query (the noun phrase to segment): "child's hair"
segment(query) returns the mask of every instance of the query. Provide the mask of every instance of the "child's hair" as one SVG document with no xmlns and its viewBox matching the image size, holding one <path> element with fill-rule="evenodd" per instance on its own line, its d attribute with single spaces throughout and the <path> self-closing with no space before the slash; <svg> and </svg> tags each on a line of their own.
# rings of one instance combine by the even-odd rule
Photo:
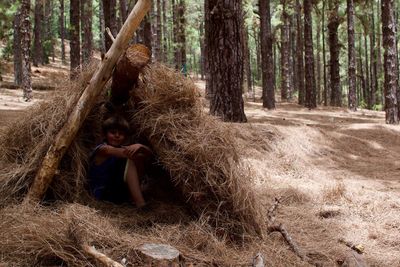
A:
<svg viewBox="0 0 400 267">
<path fill-rule="evenodd" d="M 107 134 L 108 131 L 113 130 L 118 130 L 124 132 L 126 135 L 129 134 L 130 128 L 128 123 L 123 117 L 117 116 L 113 116 L 108 118 L 103 122 L 102 127 L 103 134 Z"/>
</svg>

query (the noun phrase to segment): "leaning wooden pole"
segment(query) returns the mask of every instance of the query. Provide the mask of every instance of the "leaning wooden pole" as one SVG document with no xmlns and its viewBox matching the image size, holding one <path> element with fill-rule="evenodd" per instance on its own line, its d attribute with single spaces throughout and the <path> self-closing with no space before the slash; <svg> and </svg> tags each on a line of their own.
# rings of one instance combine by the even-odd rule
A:
<svg viewBox="0 0 400 267">
<path fill-rule="evenodd" d="M 25 202 L 34 201 L 41 201 L 56 172 L 59 164 L 66 151 L 76 135 L 90 111 L 93 107 L 97 98 L 101 93 L 105 85 L 111 76 L 113 69 L 119 58 L 123 53 L 127 47 L 129 42 L 132 38 L 133 34 L 146 14 L 149 10 L 151 6 L 151 0 L 139 0 L 125 22 L 108 52 L 106 54 L 101 64 L 93 76 L 68 118 L 64 126 L 56 136 L 54 141 L 47 152 L 44 158 L 39 170 L 36 175 L 33 184 L 25 198 Z"/>
</svg>

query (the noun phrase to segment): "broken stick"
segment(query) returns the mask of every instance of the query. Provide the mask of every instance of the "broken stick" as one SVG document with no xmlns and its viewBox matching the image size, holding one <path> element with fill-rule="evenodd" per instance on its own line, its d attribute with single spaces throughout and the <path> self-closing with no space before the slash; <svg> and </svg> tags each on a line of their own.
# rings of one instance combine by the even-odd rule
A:
<svg viewBox="0 0 400 267">
<path fill-rule="evenodd" d="M 96 250 L 96 249 L 94 246 L 84 245 L 82 247 L 85 253 L 91 256 L 92 257 L 102 265 L 112 267 L 124 267 L 123 265 L 113 260 L 106 255 Z"/>
<path fill-rule="evenodd" d="M 280 224 L 276 225 L 268 226 L 268 233 L 276 232 L 280 232 L 285 240 L 288 244 L 290 248 L 294 251 L 294 253 L 304 261 L 309 261 L 309 259 L 299 248 L 295 242 L 289 234 L 285 228 L 282 224 Z"/>
<path fill-rule="evenodd" d="M 95 73 L 72 111 L 63 127 L 56 136 L 52 144 L 48 150 L 36 175 L 32 186 L 29 191 L 24 201 L 26 202 L 33 201 L 41 201 L 57 170 L 61 160 L 96 101 L 96 97 L 100 95 L 105 85 L 111 76 L 112 71 L 119 58 L 125 50 L 135 31 L 151 6 L 151 0 L 139 0 L 125 22 L 116 38 L 101 64 Z"/>
</svg>

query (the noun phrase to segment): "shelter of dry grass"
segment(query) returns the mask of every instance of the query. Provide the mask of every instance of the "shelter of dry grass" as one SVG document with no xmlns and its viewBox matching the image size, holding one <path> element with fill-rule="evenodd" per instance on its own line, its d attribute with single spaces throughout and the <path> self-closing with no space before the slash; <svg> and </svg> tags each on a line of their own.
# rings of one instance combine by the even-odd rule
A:
<svg viewBox="0 0 400 267">
<path fill-rule="evenodd" d="M 140 227 L 142 221 L 132 208 L 122 207 L 113 215 L 108 207 L 104 212 L 102 204 L 91 202 L 85 190 L 87 161 L 90 151 L 99 139 L 99 127 L 102 116 L 101 105 L 106 96 L 99 97 L 97 106 L 93 109 L 76 138 L 69 148 L 47 193 L 46 199 L 56 200 L 60 203 L 73 202 L 95 205 L 97 209 L 75 204 L 51 204 L 48 208 L 18 206 L 31 184 L 36 171 L 55 135 L 61 128 L 70 110 L 75 104 L 93 71 L 91 66 L 78 80 L 67 84 L 48 101 L 40 103 L 30 110 L 24 118 L 9 126 L 0 136 L 0 145 L 5 151 L 0 157 L 1 165 L 5 166 L 0 173 L 0 212 L 1 220 L 0 231 L 3 249 L 0 261 L 21 261 L 21 265 L 25 265 L 24 260 L 34 257 L 37 264 L 64 262 L 72 266 L 86 266 L 92 264 L 79 249 L 82 242 L 100 246 L 110 256 L 131 254 L 140 237 L 129 230 L 120 228 L 124 225 Z M 248 168 L 238 157 L 238 148 L 229 126 L 203 113 L 196 85 L 179 74 L 161 65 L 151 65 L 143 75 L 141 84 L 134 94 L 127 111 L 136 134 L 144 137 L 150 142 L 159 162 L 167 171 L 178 192 L 182 195 L 186 207 L 177 212 L 173 205 L 166 209 L 173 222 L 187 222 L 193 214 L 187 212 L 188 208 L 195 214 L 194 226 L 197 232 L 206 231 L 209 235 L 205 242 L 198 243 L 202 234 L 185 241 L 204 251 L 210 237 L 221 243 L 225 239 L 248 237 L 260 235 L 264 220 L 252 189 L 252 183 Z M 199 255 L 196 262 L 206 261 L 210 259 Z M 118 224 L 113 224 L 113 217 L 118 218 Z M 148 234 L 149 241 L 157 235 Z M 118 216 L 125 211 L 130 215 Z M 104 213 L 101 217 L 96 217 L 98 212 Z M 181 252 L 188 250 L 181 246 Z M 192 251 L 188 255 L 197 254 Z"/>
</svg>

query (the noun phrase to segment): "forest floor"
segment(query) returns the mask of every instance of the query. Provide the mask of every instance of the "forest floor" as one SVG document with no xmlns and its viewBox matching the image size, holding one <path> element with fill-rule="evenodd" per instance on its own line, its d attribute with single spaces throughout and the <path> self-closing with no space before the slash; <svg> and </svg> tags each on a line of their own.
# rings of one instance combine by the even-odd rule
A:
<svg viewBox="0 0 400 267">
<path fill-rule="evenodd" d="M 255 182 L 255 190 L 267 208 L 275 197 L 283 197 L 277 213 L 277 221 L 282 222 L 302 250 L 308 252 L 308 256 L 323 261 L 324 257 L 340 261 L 346 259 L 353 266 L 362 266 L 363 262 L 373 266 L 400 266 L 400 126 L 385 125 L 384 112 L 361 110 L 352 113 L 343 108 L 320 107 L 314 110 L 309 110 L 293 103 L 277 103 L 277 110 L 270 111 L 263 109 L 260 101 L 246 101 L 245 107 L 248 123 L 231 125 L 237 129 L 238 139 L 243 146 L 242 156 L 251 164 Z M 29 106 L 44 99 L 55 91 L 34 91 L 34 102 L 23 102 L 21 90 L 0 88 L 0 130 L 9 123 L 23 116 Z M 43 83 L 55 86 L 69 75 L 69 68 L 57 61 L 44 67 L 32 68 L 33 76 L 33 83 Z M 12 64 L 2 62 L 3 81 L 12 81 Z M 360 255 L 338 240 L 344 240 L 363 247 L 364 254 Z M 275 234 L 270 237 L 285 248 L 281 237 Z M 204 82 L 196 81 L 200 89 L 204 91 Z"/>
</svg>

